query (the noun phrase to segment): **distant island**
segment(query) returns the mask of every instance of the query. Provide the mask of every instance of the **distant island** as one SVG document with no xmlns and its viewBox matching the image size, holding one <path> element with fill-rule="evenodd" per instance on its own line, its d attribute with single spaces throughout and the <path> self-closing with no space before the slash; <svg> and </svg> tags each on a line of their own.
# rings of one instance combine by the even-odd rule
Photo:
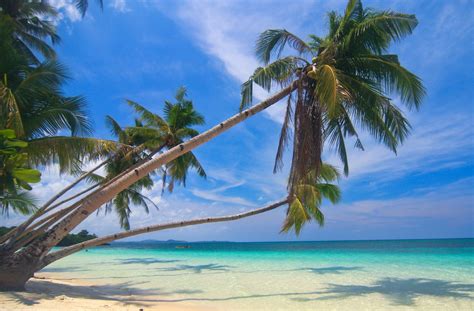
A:
<svg viewBox="0 0 474 311">
<path fill-rule="evenodd" d="M 114 244 L 126 244 L 130 243 L 145 244 L 172 244 L 185 243 L 189 243 L 188 241 L 180 240 L 175 240 L 171 239 L 167 240 L 159 240 L 147 239 L 149 240 L 131 241 L 115 241 L 111 243 Z"/>
</svg>

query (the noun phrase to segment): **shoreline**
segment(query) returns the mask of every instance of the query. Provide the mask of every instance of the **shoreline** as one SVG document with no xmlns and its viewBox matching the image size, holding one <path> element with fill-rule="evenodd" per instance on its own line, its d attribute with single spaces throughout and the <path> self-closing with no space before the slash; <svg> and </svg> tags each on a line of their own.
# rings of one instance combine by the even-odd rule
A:
<svg viewBox="0 0 474 311">
<path fill-rule="evenodd" d="M 204 308 L 196 306 L 188 302 L 169 302 L 157 301 L 156 296 L 148 296 L 128 290 L 119 286 L 109 285 L 101 285 L 97 283 L 88 282 L 71 278 L 57 278 L 53 277 L 48 273 L 39 273 L 27 283 L 25 292 L 0 292 L 0 310 L 67 310 L 71 311 L 76 310 L 141 310 L 146 311 L 150 310 L 173 311 L 193 311 L 216 310 L 208 307 Z"/>
<path fill-rule="evenodd" d="M 250 245 L 246 244 L 195 244 L 186 250 L 154 245 L 98 248 L 74 254 L 43 269 L 27 285 L 27 292 L 0 293 L 0 310 L 141 310 L 197 311 L 202 310 L 268 311 L 307 310 L 425 310 L 473 310 L 474 305 L 473 260 L 474 240 L 447 241 L 433 243 L 413 241 L 396 243 L 366 242 L 338 243 L 322 246 L 318 242 L 302 245 L 298 243 Z"/>
</svg>

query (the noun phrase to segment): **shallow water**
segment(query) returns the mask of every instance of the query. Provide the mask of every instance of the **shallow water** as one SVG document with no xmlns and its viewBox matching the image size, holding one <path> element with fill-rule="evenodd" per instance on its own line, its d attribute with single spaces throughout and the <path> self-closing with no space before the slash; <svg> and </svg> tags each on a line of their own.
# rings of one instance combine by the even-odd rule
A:
<svg viewBox="0 0 474 311">
<path fill-rule="evenodd" d="M 57 262 L 43 270 L 53 277 L 88 281 L 97 284 L 95 289 L 111 299 L 125 293 L 129 295 L 130 302 L 143 301 L 153 304 L 163 302 L 189 303 L 198 307 L 221 310 L 399 310 L 407 309 L 442 310 L 474 310 L 474 239 L 454 239 L 448 240 L 352 241 L 324 242 L 258 243 L 191 243 L 187 244 L 121 243 L 96 248 L 81 252 Z M 175 248 L 188 244 L 190 248 Z"/>
</svg>

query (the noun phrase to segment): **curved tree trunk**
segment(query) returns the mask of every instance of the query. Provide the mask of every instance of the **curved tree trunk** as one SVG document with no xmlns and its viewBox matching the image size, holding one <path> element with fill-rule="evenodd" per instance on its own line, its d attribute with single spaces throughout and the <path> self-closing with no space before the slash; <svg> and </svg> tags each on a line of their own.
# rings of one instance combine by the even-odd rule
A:
<svg viewBox="0 0 474 311">
<path fill-rule="evenodd" d="M 177 228 L 209 223 L 232 221 L 267 212 L 277 208 L 288 203 L 288 199 L 285 198 L 279 201 L 262 208 L 251 210 L 243 213 L 218 217 L 210 217 L 184 221 L 179 221 L 170 223 L 154 225 L 149 226 L 97 238 L 73 245 L 61 249 L 46 256 L 42 263 L 45 266 L 53 262 L 79 251 L 88 248 L 112 242 L 113 241 L 130 237 L 142 234 L 154 232 L 168 229 Z"/>
<path fill-rule="evenodd" d="M 23 252 L 35 254 L 37 256 L 42 256 L 54 246 L 72 230 L 92 213 L 119 193 L 134 183 L 165 164 L 190 151 L 203 144 L 253 115 L 269 107 L 290 94 L 295 87 L 292 85 L 285 88 L 276 94 L 249 109 L 243 111 L 237 114 L 216 126 L 171 149 L 155 158 L 148 161 L 131 171 L 121 176 L 121 177 L 82 200 L 82 205 L 70 215 L 53 227 L 45 236 L 28 246 Z"/>
<path fill-rule="evenodd" d="M 125 238 L 146 233 L 169 229 L 209 223 L 232 221 L 268 212 L 288 203 L 288 199 L 286 198 L 262 208 L 251 210 L 243 213 L 218 217 L 211 217 L 149 226 L 93 239 L 88 241 L 63 248 L 44 257 L 20 256 L 17 253 L 10 256 L 0 256 L 0 291 L 21 291 L 25 289 L 26 282 L 33 276 L 35 272 L 40 270 L 53 262 L 84 249 Z"/>
<path fill-rule="evenodd" d="M 81 206 L 63 219 L 45 234 L 35 240 L 29 245 L 14 254 L 0 252 L 0 286 L 0 290 L 14 290 L 23 287 L 25 282 L 38 270 L 44 266 L 44 260 L 48 252 L 79 224 L 101 206 L 112 199 L 120 192 L 158 168 L 167 163 L 205 143 L 253 115 L 276 103 L 291 93 L 297 87 L 294 83 L 267 99 L 252 107 L 237 114 L 208 130 L 146 162 L 119 177 L 81 200 Z"/>
<path fill-rule="evenodd" d="M 25 285 L 28 280 L 33 277 L 34 273 L 40 269 L 40 267 L 38 258 L 30 255 L 28 256 L 20 256 L 16 253 L 12 254 L 0 254 L 0 291 L 21 291 L 25 290 Z"/>
</svg>

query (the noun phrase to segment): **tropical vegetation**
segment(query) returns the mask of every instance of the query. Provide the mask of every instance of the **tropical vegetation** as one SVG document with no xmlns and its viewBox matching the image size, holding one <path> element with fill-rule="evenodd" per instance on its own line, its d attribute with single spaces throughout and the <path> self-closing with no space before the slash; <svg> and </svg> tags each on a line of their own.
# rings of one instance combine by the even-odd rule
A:
<svg viewBox="0 0 474 311">
<path fill-rule="evenodd" d="M 0 78 L 0 128 L 6 128 L 14 130 L 17 138 L 26 141 L 28 145 L 25 150 L 28 154 L 30 163 L 35 166 L 58 163 L 60 168 L 61 172 L 70 172 L 80 166 L 84 161 L 93 160 L 111 153 L 117 148 L 117 143 L 110 141 L 87 136 L 92 135 L 92 125 L 87 115 L 85 98 L 81 96 L 71 96 L 65 95 L 62 89 L 69 78 L 66 68 L 54 58 L 38 61 L 34 49 L 42 44 L 47 45 L 42 39 L 46 36 L 45 32 L 35 28 L 19 30 L 19 27 L 33 27 L 34 23 L 48 29 L 50 35 L 56 37 L 55 29 L 48 27 L 47 13 L 54 9 L 45 2 L 11 1 L 0 2 L 1 11 L 0 16 Z M 22 4 L 26 5 L 20 12 L 34 11 L 24 16 L 20 14 L 11 16 L 7 14 L 13 6 Z M 36 34 L 31 36 L 30 42 L 24 39 L 30 32 Z M 41 13 L 45 14 L 42 19 L 37 16 Z M 61 132 L 67 135 L 57 135 Z"/>
<path fill-rule="evenodd" d="M 390 44 L 412 33 L 417 24 L 415 16 L 388 11 L 380 12 L 364 8 L 359 0 L 349 0 L 344 13 L 329 12 L 329 32 L 323 37 L 310 35 L 307 42 L 285 30 L 273 29 L 263 32 L 257 42 L 256 54 L 263 63 L 242 87 L 241 112 L 200 134 L 192 127 L 203 124 L 204 118 L 194 110 L 183 89 L 178 90 L 175 104 L 165 102 L 164 117 L 155 114 L 136 102 L 128 101 L 129 105 L 139 114 L 134 126 L 122 127 L 111 117 L 107 117 L 108 124 L 118 141 L 107 141 L 79 136 L 90 133 L 82 98 L 65 96 L 60 90 L 65 77 L 55 59 L 39 60 L 38 64 L 25 52 L 19 53 L 15 41 L 19 34 L 11 26 L 0 43 L 10 59 L 0 66 L 4 78 L 0 94 L 3 108 L 0 112 L 2 127 L 13 130 L 20 139 L 29 143 L 26 149 L 33 165 L 59 163 L 63 171 L 79 174 L 76 180 L 42 205 L 24 222 L 0 237 L 0 290 L 22 289 L 35 272 L 55 261 L 85 248 L 144 233 L 199 224 L 235 220 L 266 212 L 282 206 L 289 206 L 282 230 L 299 232 L 306 222 L 313 220 L 321 225 L 325 222 L 321 207 L 326 200 L 336 204 L 340 198 L 340 191 L 334 183 L 340 178 L 337 169 L 321 160 L 325 147 L 334 148 L 342 160 L 345 175 L 350 172 L 346 144 L 351 139 L 357 148 L 364 149 L 359 133 L 364 130 L 395 152 L 407 136 L 410 128 L 408 121 L 391 98 L 397 97 L 409 109 L 418 109 L 425 92 L 420 80 L 399 63 L 397 56 L 389 53 Z M 275 172 L 284 164 L 283 152 L 292 142 L 292 153 L 287 192 L 281 200 L 267 206 L 234 215 L 180 221 L 127 230 L 106 236 L 96 238 L 57 250 L 52 249 L 81 223 L 103 206 L 114 207 L 120 216 L 122 227 L 129 229 L 130 203 L 147 206 L 147 201 L 139 191 L 152 185 L 154 174 L 160 172 L 170 192 L 175 184 L 185 184 L 188 169 L 195 169 L 203 178 L 206 174 L 192 151 L 225 131 L 285 98 L 288 104 L 275 163 Z M 254 84 L 276 93 L 251 107 Z M 82 181 L 93 181 L 92 186 L 67 198 L 61 198 Z M 39 116 L 32 112 L 31 107 L 51 107 L 64 107 Z M 83 171 L 83 163 L 96 159 L 100 163 L 89 171 Z M 70 130 L 71 137 L 48 137 L 64 129 Z M 65 141 L 68 148 L 57 146 L 53 139 Z M 105 176 L 97 173 L 100 167 L 105 167 Z M 295 49 L 295 55 L 287 54 L 289 48 Z M 49 139 L 54 141 L 46 145 L 40 143 Z M 24 42 L 28 48 L 35 49 L 30 43 Z M 87 9 L 87 1 L 76 1 L 83 4 Z M 35 74 L 36 69 L 47 73 Z"/>
<path fill-rule="evenodd" d="M 395 96 L 409 109 L 418 109 L 425 92 L 420 79 L 401 65 L 397 56 L 388 52 L 389 45 L 412 33 L 418 22 L 416 16 L 388 11 L 376 11 L 364 8 L 361 1 L 350 0 L 343 15 L 334 11 L 328 12 L 329 26 L 328 33 L 322 37 L 311 35 L 306 41 L 284 29 L 270 29 L 263 32 L 257 40 L 256 55 L 263 63 L 242 86 L 241 110 L 251 104 L 254 84 L 268 91 L 277 86 L 285 87 L 291 86 L 296 92 L 289 96 L 274 166 L 274 172 L 282 167 L 284 152 L 289 142 L 293 142 L 290 174 L 288 185 L 289 196 L 293 198 L 288 209 L 289 218 L 297 215 L 300 220 L 318 219 L 318 214 L 311 214 L 314 204 L 311 196 L 303 200 L 298 198 L 299 189 L 321 173 L 321 157 L 325 146 L 335 149 L 341 158 L 345 175 L 349 174 L 349 164 L 346 140 L 353 139 L 355 148 L 364 149 L 358 131 L 363 130 L 396 153 L 398 147 L 406 138 L 410 129 L 409 122 L 391 97 Z M 286 55 L 289 47 L 295 53 Z M 287 220 L 284 229 L 293 224 Z M 290 137 L 290 123 L 294 130 Z"/>
<path fill-rule="evenodd" d="M 107 161 L 105 168 L 106 175 L 90 174 L 88 180 L 96 185 L 110 181 L 131 167 L 133 167 L 156 154 L 163 151 L 174 147 L 199 134 L 192 126 L 204 125 L 204 117 L 194 109 L 192 101 L 186 98 L 186 88 L 180 87 L 175 95 L 176 103 L 164 102 L 163 117 L 152 112 L 140 104 L 131 100 L 126 101 L 134 110 L 138 116 L 135 120 L 135 125 L 122 128 L 117 121 L 110 116 L 106 116 L 106 122 L 112 133 L 117 138 L 119 142 L 135 149 L 124 156 L 114 157 Z M 122 228 L 130 230 L 129 218 L 131 213 L 131 203 L 136 206 L 142 206 L 148 214 L 150 205 L 159 208 L 152 200 L 141 194 L 142 189 L 152 189 L 154 184 L 152 176 L 161 174 L 163 191 L 166 187 L 171 193 L 175 183 L 185 186 L 188 172 L 191 168 L 196 170 L 200 177 L 207 177 L 203 167 L 191 151 L 164 165 L 156 172 L 151 173 L 133 184 L 115 196 L 112 200 L 105 204 L 105 210 L 109 211 L 113 206 L 118 215 Z"/>
<path fill-rule="evenodd" d="M 98 238 L 96 234 L 91 234 L 86 230 L 81 230 L 80 232 L 76 234 L 72 234 L 72 233 L 67 235 L 56 245 L 59 246 L 63 246 L 61 247 L 70 246 L 90 240 Z M 16 228 L 14 227 L 6 227 L 0 226 L 0 237 L 6 234 L 12 230 Z"/>
<path fill-rule="evenodd" d="M 29 195 L 28 191 L 32 189 L 30 184 L 39 182 L 42 174 L 37 170 L 28 167 L 28 154 L 22 150 L 28 145 L 26 142 L 16 139 L 14 130 L 8 129 L 4 129 L 0 131 L 0 204 L 2 214 L 8 214 L 9 210 L 25 215 L 30 213 L 34 210 L 35 204 L 34 199 Z"/>
</svg>

